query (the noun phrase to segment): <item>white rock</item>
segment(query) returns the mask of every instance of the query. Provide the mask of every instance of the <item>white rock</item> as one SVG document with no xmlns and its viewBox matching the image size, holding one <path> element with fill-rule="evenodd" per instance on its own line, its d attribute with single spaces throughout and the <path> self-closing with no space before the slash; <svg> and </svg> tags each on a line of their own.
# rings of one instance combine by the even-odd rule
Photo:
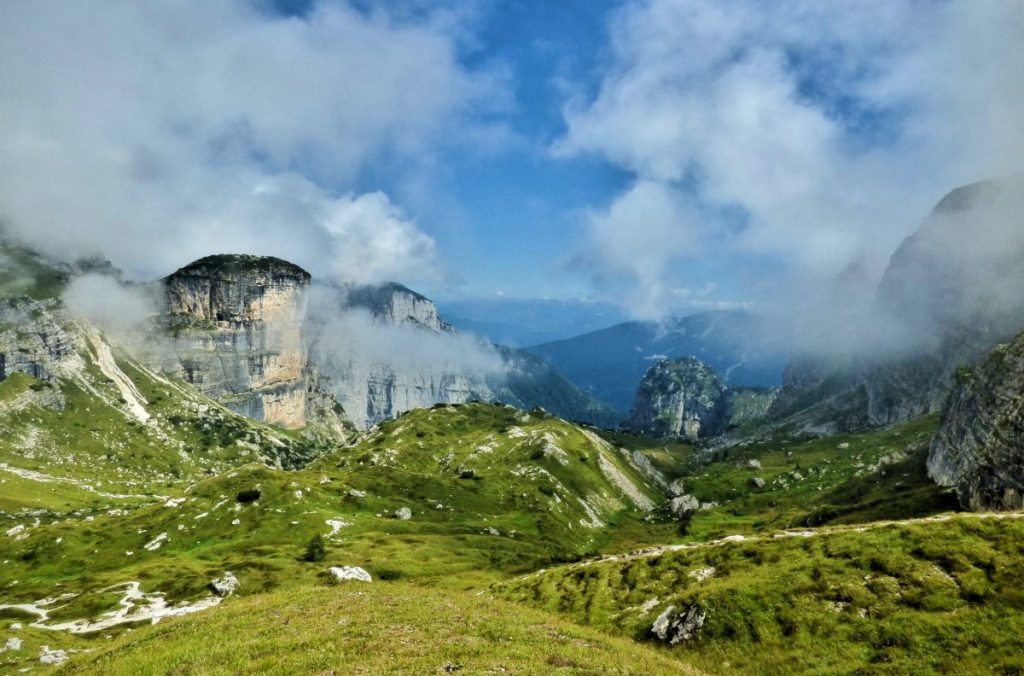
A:
<svg viewBox="0 0 1024 676">
<path fill-rule="evenodd" d="M 25 530 L 25 527 L 22 523 L 11 528 L 6 531 L 6 535 L 10 537 L 18 534 Z"/>
<path fill-rule="evenodd" d="M 240 519 L 235 518 L 237 519 L 232 520 L 231 525 L 239 525 L 240 523 Z"/>
<path fill-rule="evenodd" d="M 402 507 L 394 512 L 395 517 L 401 520 L 408 520 L 412 518 L 412 512 L 410 508 L 406 507 Z"/>
<path fill-rule="evenodd" d="M 215 593 L 222 598 L 229 596 L 234 593 L 239 585 L 238 579 L 230 572 L 226 571 L 222 577 L 212 581 L 211 586 Z"/>
<path fill-rule="evenodd" d="M 22 640 L 16 637 L 8 638 L 5 644 L 5 650 L 17 651 L 21 650 L 22 644 Z"/>
<path fill-rule="evenodd" d="M 39 660 L 42 664 L 58 665 L 64 663 L 68 658 L 67 652 L 63 650 L 51 650 L 46 644 L 41 648 Z"/>
<path fill-rule="evenodd" d="M 342 581 L 349 580 L 371 582 L 372 578 L 368 572 L 360 567 L 354 567 L 344 566 L 342 567 L 333 567 L 329 568 L 329 572 L 333 575 L 336 580 Z"/>
</svg>

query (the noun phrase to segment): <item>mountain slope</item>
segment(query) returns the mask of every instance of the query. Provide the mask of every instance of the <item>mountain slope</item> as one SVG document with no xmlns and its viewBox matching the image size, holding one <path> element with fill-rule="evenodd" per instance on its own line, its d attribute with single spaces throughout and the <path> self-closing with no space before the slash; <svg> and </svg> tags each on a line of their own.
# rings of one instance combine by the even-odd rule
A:
<svg viewBox="0 0 1024 676">
<path fill-rule="evenodd" d="M 1013 339 L 1024 321 L 1024 177 L 1015 177 L 958 187 L 943 198 L 915 232 L 904 241 L 892 257 L 879 286 L 874 313 L 854 348 L 827 355 L 798 354 L 787 367 L 784 385 L 771 413 L 774 418 L 792 418 L 793 424 L 810 431 L 849 431 L 899 423 L 940 410 L 958 369 L 983 359 L 997 344 Z"/>
<path fill-rule="evenodd" d="M 955 487 L 965 509 L 1024 509 L 1024 334 L 1020 334 L 1012 343 L 1000 346 L 974 369 L 963 369 L 959 374 L 943 410 L 940 428 L 932 441 L 928 461 L 929 474 L 940 484 Z"/>
<path fill-rule="evenodd" d="M 1019 591 L 1024 575 L 1018 544 L 1024 535 L 1024 521 L 1019 514 L 1001 515 L 945 517 L 856 528 L 833 528 L 785 533 L 749 540 L 737 538 L 685 547 L 670 547 L 551 569 L 493 588 L 494 596 L 560 613 L 581 623 L 644 641 L 673 645 L 676 654 L 713 673 L 822 673 L 1015 672 L 1024 667 L 1017 640 L 1024 625 L 1024 606 Z"/>
<path fill-rule="evenodd" d="M 261 595 L 227 603 L 215 613 L 201 614 L 141 629 L 71 663 L 67 672 L 116 674 L 169 673 L 238 674 L 259 673 L 552 673 L 603 673 L 613 669 L 624 674 L 697 674 L 684 662 L 653 648 L 578 626 L 566 620 L 518 605 L 463 592 L 442 591 L 393 582 L 368 584 L 352 583 Z M 209 636 L 220 637 L 212 645 Z"/>
</svg>

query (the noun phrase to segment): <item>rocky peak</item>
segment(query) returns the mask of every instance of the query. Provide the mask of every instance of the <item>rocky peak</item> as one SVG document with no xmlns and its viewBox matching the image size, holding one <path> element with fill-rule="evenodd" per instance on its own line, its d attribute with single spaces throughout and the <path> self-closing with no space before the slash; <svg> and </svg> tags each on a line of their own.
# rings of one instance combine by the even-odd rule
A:
<svg viewBox="0 0 1024 676">
<path fill-rule="evenodd" d="M 394 283 L 386 283 L 378 285 L 358 286 L 348 287 L 344 302 L 349 306 L 368 310 L 376 320 L 395 325 L 411 325 L 439 332 L 443 331 L 448 332 L 452 331 L 452 326 L 441 320 L 436 305 L 428 298 L 400 284 Z"/>
<path fill-rule="evenodd" d="M 1000 343 L 1013 339 L 1024 316 L 1024 176 L 976 183 L 953 190 L 940 201 L 914 234 L 905 239 L 892 257 L 879 286 L 870 338 L 886 337 L 882 344 L 870 346 L 867 353 L 859 352 L 860 346 L 842 354 L 816 359 L 805 355 L 796 357 L 786 371 L 783 390 L 770 415 L 790 419 L 809 431 L 850 431 L 895 424 L 941 409 L 959 366 L 974 363 Z"/>
<path fill-rule="evenodd" d="M 724 431 L 729 418 L 728 389 L 713 369 L 696 358 L 687 357 L 681 359 L 660 361 L 648 370 L 640 384 L 627 426 L 637 432 L 659 437 L 680 437 L 692 439 L 716 435 Z"/>
<path fill-rule="evenodd" d="M 234 324 L 258 321 L 302 321 L 302 310 L 301 294 L 310 283 L 311 275 L 298 266 L 278 258 L 246 255 L 214 255 L 197 260 L 165 278 L 164 283 L 169 313 L 192 321 Z"/>
<path fill-rule="evenodd" d="M 174 334 L 175 370 L 184 379 L 238 412 L 253 418 L 291 428 L 303 427 L 307 421 L 307 356 L 304 344 L 305 292 L 310 282 L 310 274 L 294 264 L 277 258 L 243 255 L 217 255 L 203 258 L 177 271 L 163 280 L 167 310 Z"/>
</svg>

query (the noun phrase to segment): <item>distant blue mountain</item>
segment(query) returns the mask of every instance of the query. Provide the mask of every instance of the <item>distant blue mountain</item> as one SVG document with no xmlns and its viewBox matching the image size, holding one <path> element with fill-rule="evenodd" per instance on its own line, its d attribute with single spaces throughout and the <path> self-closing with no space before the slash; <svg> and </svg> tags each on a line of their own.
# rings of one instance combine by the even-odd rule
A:
<svg viewBox="0 0 1024 676">
<path fill-rule="evenodd" d="M 436 302 L 442 316 L 459 330 L 484 337 L 496 343 L 513 347 L 521 347 L 568 338 L 614 325 L 628 319 L 617 306 L 608 303 L 578 300 L 488 298 L 442 301 Z"/>
<path fill-rule="evenodd" d="M 580 388 L 625 414 L 632 405 L 636 390 L 646 371 L 659 359 L 693 356 L 711 366 L 728 384 L 764 387 L 778 387 L 789 355 L 760 346 L 763 333 L 760 319 L 752 313 L 741 311 L 703 312 L 682 318 L 672 318 L 661 322 L 631 321 L 570 338 L 526 347 L 526 351 L 543 358 Z"/>
</svg>

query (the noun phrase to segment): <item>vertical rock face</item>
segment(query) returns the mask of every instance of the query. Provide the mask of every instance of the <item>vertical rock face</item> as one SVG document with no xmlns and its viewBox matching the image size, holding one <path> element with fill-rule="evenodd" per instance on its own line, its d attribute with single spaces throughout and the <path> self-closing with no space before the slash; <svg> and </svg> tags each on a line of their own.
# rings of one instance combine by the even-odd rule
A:
<svg viewBox="0 0 1024 676">
<path fill-rule="evenodd" d="M 4 380 L 14 372 L 22 372 L 44 381 L 49 381 L 55 377 L 62 364 L 77 357 L 78 339 L 66 329 L 68 317 L 58 301 L 52 299 L 36 300 L 28 298 L 13 299 L 0 299 L 0 381 Z"/>
<path fill-rule="evenodd" d="M 655 437 L 696 439 L 720 435 L 731 426 L 763 420 L 779 392 L 775 389 L 727 386 L 710 366 L 691 356 L 677 360 L 662 360 L 648 370 L 638 389 L 632 410 L 625 427 L 637 433 Z"/>
<path fill-rule="evenodd" d="M 928 461 L 929 475 L 940 485 L 955 487 L 962 506 L 968 509 L 1019 509 L 1024 507 L 1024 334 L 1020 334 L 1012 343 L 998 347 L 986 360 L 973 370 L 962 369 L 943 409 L 940 427 L 932 441 Z"/>
<path fill-rule="evenodd" d="M 361 430 L 406 411 L 439 403 L 462 403 L 474 399 L 490 399 L 492 394 L 483 376 L 457 359 L 450 359 L 459 347 L 483 349 L 458 338 L 453 329 L 440 319 L 434 302 L 399 284 L 390 283 L 372 286 L 318 286 L 307 324 L 307 336 L 312 360 L 320 371 L 329 377 L 329 387 L 352 423 Z M 427 354 L 414 356 L 421 349 Z"/>
<path fill-rule="evenodd" d="M 646 373 L 639 387 L 627 426 L 637 432 L 658 437 L 680 437 L 692 439 L 717 435 L 727 427 L 729 415 L 728 389 L 709 366 L 692 357 L 677 360 L 659 362 Z"/>
<path fill-rule="evenodd" d="M 303 323 L 305 315 L 305 292 L 310 282 L 310 275 L 299 267 L 277 258 L 239 255 L 220 255 L 203 258 L 177 271 L 163 281 L 178 375 L 234 410 L 249 417 L 290 428 L 303 427 L 306 422 L 307 403 L 306 380 L 307 361 L 303 338 Z"/>
</svg>

